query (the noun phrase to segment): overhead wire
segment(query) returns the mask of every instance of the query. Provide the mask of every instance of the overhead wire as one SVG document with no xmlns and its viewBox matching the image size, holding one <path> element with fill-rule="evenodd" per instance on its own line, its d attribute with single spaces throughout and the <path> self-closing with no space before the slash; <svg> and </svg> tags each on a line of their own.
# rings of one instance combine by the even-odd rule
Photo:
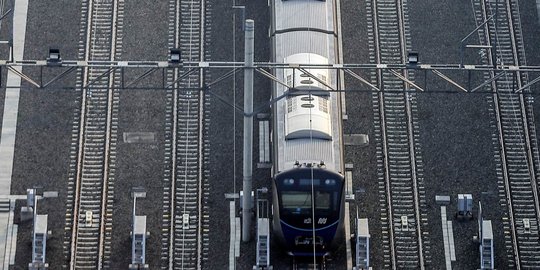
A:
<svg viewBox="0 0 540 270">
<path fill-rule="evenodd" d="M 316 258 L 316 237 L 315 214 L 315 198 L 314 173 L 314 164 L 311 164 L 310 168 L 311 184 L 311 199 L 312 201 L 311 206 L 312 218 L 311 216 L 312 232 L 312 239 L 313 261 L 313 269 L 316 269 L 317 265 Z M 313 101 L 314 99 L 311 92 L 309 92 L 309 104 L 312 106 L 309 106 L 309 121 L 310 141 L 310 145 L 313 145 L 313 127 L 312 110 L 314 106 Z M 304 2 L 308 7 L 308 16 L 307 20 L 308 24 L 307 29 L 308 33 L 310 33 L 312 24 L 313 4 L 308 1 Z M 311 33 L 308 38 L 309 43 L 308 58 L 308 63 L 311 64 L 312 62 L 311 55 L 313 52 L 313 39 Z M 310 84 L 309 88 L 314 88 Z M 311 78 L 308 79 L 311 81 Z"/>
</svg>

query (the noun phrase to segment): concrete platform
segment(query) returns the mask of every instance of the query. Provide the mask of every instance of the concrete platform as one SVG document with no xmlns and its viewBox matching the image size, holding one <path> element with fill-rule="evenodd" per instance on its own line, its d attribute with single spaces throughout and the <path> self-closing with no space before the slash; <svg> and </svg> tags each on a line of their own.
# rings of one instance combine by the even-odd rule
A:
<svg viewBox="0 0 540 270">
<path fill-rule="evenodd" d="M 0 199 L 0 263 L 0 270 L 9 270 L 9 266 L 15 264 L 16 243 L 18 227 L 15 225 L 13 223 L 15 204 L 15 200 L 7 199 Z"/>
<path fill-rule="evenodd" d="M 11 187 L 11 177 L 12 177 L 17 120 L 20 92 L 21 78 L 12 72 L 8 72 L 7 79 L 4 109 L 0 139 L 0 195 L 9 195 Z M 15 2 L 13 21 L 13 58 L 16 60 L 22 60 L 23 58 L 26 28 L 28 4 L 28 0 L 20 0 Z M 20 72 L 22 71 L 22 67 L 13 68 Z"/>
</svg>

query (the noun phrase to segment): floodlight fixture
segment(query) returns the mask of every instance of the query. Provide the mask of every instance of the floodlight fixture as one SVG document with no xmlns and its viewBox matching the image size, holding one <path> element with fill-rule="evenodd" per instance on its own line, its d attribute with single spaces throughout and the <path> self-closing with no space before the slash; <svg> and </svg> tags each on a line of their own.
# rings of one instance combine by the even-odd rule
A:
<svg viewBox="0 0 540 270">
<path fill-rule="evenodd" d="M 60 50 L 57 48 L 50 48 L 49 51 L 49 55 L 47 59 L 47 65 L 52 66 L 57 66 L 61 65 L 61 59 Z"/>
<path fill-rule="evenodd" d="M 181 63 L 181 50 L 177 48 L 173 48 L 175 49 L 170 49 L 169 56 L 169 63 L 172 64 L 176 64 L 176 65 Z"/>
<path fill-rule="evenodd" d="M 419 55 L 417 51 L 409 51 L 407 55 L 408 63 L 410 65 L 417 65 L 419 61 Z"/>
</svg>

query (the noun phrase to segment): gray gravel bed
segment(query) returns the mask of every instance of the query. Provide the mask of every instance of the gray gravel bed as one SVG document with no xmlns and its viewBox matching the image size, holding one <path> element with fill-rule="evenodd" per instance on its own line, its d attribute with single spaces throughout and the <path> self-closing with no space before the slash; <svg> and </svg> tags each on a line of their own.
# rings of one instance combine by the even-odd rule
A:
<svg viewBox="0 0 540 270">
<path fill-rule="evenodd" d="M 368 134 L 371 143 L 366 147 L 358 146 L 345 146 L 345 163 L 353 163 L 353 186 L 356 197 L 356 206 L 351 209 L 351 218 L 355 218 L 358 210 L 359 218 L 369 218 L 370 242 L 370 265 L 382 265 L 383 261 L 381 226 L 379 199 L 379 188 L 377 174 L 376 145 L 373 121 L 372 96 L 371 92 L 358 92 L 358 90 L 367 90 L 367 87 L 349 76 L 345 81 L 345 89 L 350 91 L 346 93 L 346 105 L 348 120 L 343 122 L 343 134 Z M 342 1 L 341 5 L 344 63 L 369 63 L 368 30 L 367 10 L 364 1 Z M 355 71 L 365 78 L 370 78 L 368 72 L 359 70 Z"/>
<path fill-rule="evenodd" d="M 418 117 L 420 128 L 419 132 L 425 168 L 424 173 L 429 225 L 425 230 L 431 234 L 431 250 L 433 266 L 437 267 L 444 262 L 444 253 L 440 220 L 440 208 L 435 202 L 435 195 L 452 195 L 452 201 L 447 210 L 449 221 L 456 211 L 457 193 L 471 193 L 474 199 L 475 219 L 468 222 L 454 220 L 454 233 L 457 261 L 451 264 L 458 269 L 471 269 L 479 266 L 479 258 L 478 245 L 473 242 L 472 237 L 478 234 L 478 228 L 476 220 L 478 207 L 477 203 L 481 199 L 484 206 L 484 218 L 492 220 L 495 238 L 496 267 L 506 266 L 506 254 L 504 246 L 504 233 L 502 229 L 502 217 L 505 210 L 499 204 L 492 134 L 496 134 L 497 130 L 493 128 L 494 115 L 489 112 L 491 96 L 482 94 L 446 94 L 435 91 L 459 91 L 444 81 L 431 81 L 430 92 L 418 95 Z M 410 8 L 413 49 L 420 51 L 422 62 L 433 63 L 459 63 L 459 41 L 474 29 L 475 25 L 470 1 L 457 2 L 453 1 L 411 1 Z M 476 51 L 466 51 L 466 63 L 479 63 L 479 57 Z M 461 85 L 466 85 L 466 74 L 451 74 Z M 473 45 L 477 43 L 478 35 L 474 34 L 469 42 Z M 480 75 L 473 78 L 473 85 L 479 83 Z M 491 194 L 482 196 L 482 191 Z M 430 27 L 419 27 L 425 25 Z"/>
<path fill-rule="evenodd" d="M 113 239 L 111 265 L 111 269 L 126 269 L 131 260 L 131 232 L 133 199 L 131 193 L 133 187 L 143 187 L 147 193 L 147 198 L 137 200 L 137 215 L 147 215 L 147 230 L 150 234 L 146 243 L 146 262 L 151 269 L 158 269 L 161 265 L 161 238 L 163 202 L 163 188 L 165 112 L 165 90 L 151 90 L 144 87 L 161 86 L 161 72 L 157 72 L 132 87 L 143 88 L 140 90 L 128 89 L 122 90 L 120 94 L 118 138 L 117 150 L 113 221 Z M 126 1 L 122 45 L 122 60 L 166 60 L 168 52 L 167 38 L 168 32 L 167 27 L 168 1 L 136 0 Z M 126 143 L 123 139 L 124 132 L 154 132 L 155 142 L 151 143 Z M 125 72 L 125 84 L 132 81 L 144 71 L 132 69 Z"/>
<path fill-rule="evenodd" d="M 47 259 L 50 264 L 50 269 L 60 269 L 63 257 L 62 250 L 63 242 L 67 176 L 68 174 L 70 138 L 74 110 L 76 109 L 76 95 L 74 91 L 60 88 L 61 85 L 74 86 L 74 81 L 70 82 L 69 77 L 48 89 L 38 90 L 23 83 L 20 98 L 12 188 L 12 194 L 24 194 L 27 188 L 41 186 L 45 190 L 55 190 L 59 192 L 59 197 L 54 199 L 47 199 L 40 203 L 39 212 L 49 214 L 49 229 L 53 233 L 52 237 L 48 240 Z M 30 0 L 29 5 L 25 49 L 25 59 L 45 59 L 47 55 L 49 46 L 59 46 L 63 58 L 70 59 L 76 58 L 78 35 L 79 12 L 80 6 L 76 1 L 59 1 L 47 3 L 40 1 Z M 26 267 L 31 259 L 30 227 L 25 222 L 19 229 L 16 261 L 18 266 Z M 44 75 L 45 79 L 51 78 L 52 74 L 58 74 L 59 70 L 45 70 Z M 37 78 L 37 70 L 23 69 L 30 77 Z"/>
</svg>

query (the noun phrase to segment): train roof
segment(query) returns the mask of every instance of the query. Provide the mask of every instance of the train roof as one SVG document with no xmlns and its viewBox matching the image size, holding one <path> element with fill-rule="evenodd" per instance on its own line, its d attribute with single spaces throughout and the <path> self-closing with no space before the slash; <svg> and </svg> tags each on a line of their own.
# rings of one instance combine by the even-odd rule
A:
<svg viewBox="0 0 540 270">
<path fill-rule="evenodd" d="M 329 59 L 334 59 L 333 53 L 328 53 L 334 51 L 333 42 L 330 42 L 333 38 L 335 34 L 334 28 L 333 7 L 333 1 L 319 1 L 305 0 L 285 1 L 275 0 L 273 9 L 275 15 L 273 19 L 272 34 L 275 38 L 275 49 L 276 62 L 283 62 L 284 57 L 300 53 L 312 53 L 317 54 Z"/>
<path fill-rule="evenodd" d="M 322 1 L 302 0 L 288 1 L 274 0 L 272 9 L 273 13 L 271 34 L 273 47 L 273 60 L 278 63 L 284 63 L 287 58 L 293 55 L 306 54 L 314 54 L 322 57 L 330 64 L 337 63 L 333 12 L 334 6 L 334 1 Z M 275 139 L 274 164 L 276 172 L 293 168 L 296 161 L 303 163 L 317 163 L 325 161 L 327 169 L 339 172 L 343 170 L 341 146 L 341 108 L 339 102 L 340 94 L 335 92 L 328 92 L 330 122 L 331 124 L 329 136 L 317 136 L 320 138 L 298 138 L 290 139 L 286 138 L 287 132 L 285 116 L 287 112 L 287 100 L 283 99 L 275 103 L 274 108 L 275 119 L 274 124 Z M 337 88 L 337 77 L 334 71 L 327 74 L 330 86 Z M 282 95 L 288 89 L 280 85 L 276 85 L 274 96 Z M 285 70 L 277 69 L 275 74 L 278 79 L 285 81 Z M 326 130 L 323 124 L 319 130 Z M 318 57 L 311 57 L 312 62 Z"/>
</svg>

